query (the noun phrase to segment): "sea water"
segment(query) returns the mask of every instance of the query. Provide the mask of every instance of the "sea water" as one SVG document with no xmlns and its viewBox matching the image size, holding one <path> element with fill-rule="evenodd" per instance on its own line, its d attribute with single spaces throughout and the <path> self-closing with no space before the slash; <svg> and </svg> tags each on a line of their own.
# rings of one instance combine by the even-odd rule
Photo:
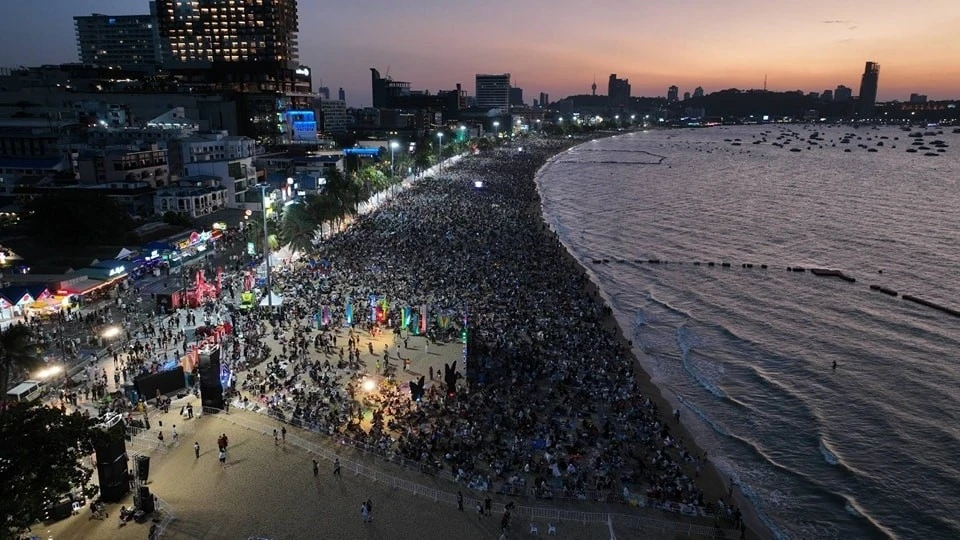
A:
<svg viewBox="0 0 960 540">
<path fill-rule="evenodd" d="M 948 129 L 917 139 L 897 128 L 762 125 L 639 132 L 589 142 L 555 157 L 538 177 L 545 216 L 574 255 L 586 264 L 662 392 L 682 410 L 683 418 L 719 469 L 747 495 L 776 536 L 783 538 L 960 538 L 960 360 L 960 318 L 869 289 L 872 283 L 960 310 L 960 136 Z M 857 282 L 794 271 L 794 267 L 839 269 Z M 919 139 L 929 150 L 907 151 Z"/>
</svg>

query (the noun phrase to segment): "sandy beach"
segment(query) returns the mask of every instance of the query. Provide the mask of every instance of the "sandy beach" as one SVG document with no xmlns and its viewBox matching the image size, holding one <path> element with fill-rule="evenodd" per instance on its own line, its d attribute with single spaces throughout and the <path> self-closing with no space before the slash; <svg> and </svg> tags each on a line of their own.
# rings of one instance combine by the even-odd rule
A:
<svg viewBox="0 0 960 540">
<path fill-rule="evenodd" d="M 176 414 L 189 399 L 199 409 L 199 400 L 190 396 L 174 401 L 169 413 L 151 413 L 153 429 L 140 435 L 144 444 L 128 446 L 128 455 L 138 451 L 154 455 L 149 486 L 176 517 L 165 529 L 163 538 L 452 538 L 500 538 L 500 518 L 507 503 L 516 504 L 508 538 L 527 537 L 533 524 L 540 536 L 549 534 L 552 525 L 557 538 L 652 538 L 709 537 L 713 531 L 713 519 L 626 504 L 591 502 L 570 496 L 584 488 L 565 487 L 566 496 L 538 499 L 526 494 L 513 497 L 469 489 L 465 480 L 454 482 L 450 472 L 436 477 L 416 471 L 421 465 L 407 458 L 406 467 L 341 443 L 342 436 L 318 435 L 287 425 L 287 440 L 278 444 L 272 432 L 283 425 L 266 415 L 233 407 L 228 414 L 209 414 L 188 421 Z M 355 331 L 358 364 L 336 373 L 379 373 L 381 351 L 396 365 L 408 359 L 409 369 L 396 369 L 395 380 L 399 388 L 429 372 L 441 373 L 444 364 L 463 360 L 463 345 L 456 341 L 428 345 L 424 337 L 411 335 L 402 346 L 389 331 L 373 335 L 357 327 Z M 694 465 L 677 453 L 678 448 L 699 459 L 703 454 L 683 427 L 670 418 L 671 408 L 634 357 L 632 368 L 637 392 L 654 401 L 660 418 L 655 429 L 684 442 L 663 449 L 662 462 L 677 462 L 687 477 L 694 478 Z M 120 505 L 111 505 L 106 521 L 90 520 L 88 509 L 67 520 L 35 529 L 34 534 L 51 538 L 146 538 L 150 523 L 118 526 L 116 515 Z M 518 223 L 529 223 L 529 231 L 543 240 L 542 251 L 562 250 L 562 268 L 554 268 L 557 276 L 585 276 L 590 274 L 566 251 L 560 248 L 555 234 L 544 224 L 538 199 L 517 207 Z M 302 329 L 294 320 L 274 326 L 264 320 L 255 323 L 270 325 L 259 341 L 275 354 L 287 351 Z M 722 479 L 707 462 L 695 482 L 706 502 L 730 501 Z M 238 383 L 242 384 L 257 366 L 261 373 L 253 386 L 239 393 L 252 405 L 264 401 L 262 373 L 282 368 L 264 362 L 239 373 Z M 311 378 L 292 361 L 283 369 L 284 387 L 311 385 Z M 603 329 L 627 351 L 633 349 L 609 310 L 602 318 Z M 180 442 L 163 450 L 149 449 L 159 429 L 169 430 L 176 423 Z M 770 536 L 753 520 L 744 500 L 734 499 L 745 512 L 748 538 Z M 372 401 L 350 414 L 360 414 L 359 427 L 369 431 L 376 402 Z M 231 441 L 225 466 L 217 463 L 216 438 L 224 432 Z M 268 395 L 285 396 L 281 401 L 304 403 L 302 394 L 292 400 L 278 379 L 269 385 Z M 505 167 L 513 159 L 525 159 L 523 166 L 540 165 L 507 149 L 495 153 Z M 582 292 L 599 305 L 605 304 L 594 283 L 584 278 Z M 472 505 L 488 496 L 492 503 L 492 516 L 479 516 Z M 359 506 L 368 499 L 373 503 L 373 523 L 363 523 Z M 739 536 L 729 521 L 719 524 L 730 539 Z M 332 460 L 341 457 L 343 475 L 334 478 Z M 318 307 L 306 302 L 299 316 L 306 319 Z M 462 491 L 466 509 L 457 512 L 456 492 Z M 346 342 L 347 328 L 335 328 L 331 334 Z M 585 514 L 606 516 L 603 522 L 586 522 Z M 286 277 L 287 286 L 299 287 L 298 276 Z M 604 496 L 613 500 L 620 496 L 618 486 Z M 194 457 L 193 441 L 200 443 L 201 457 Z M 451 472 L 457 469 L 448 449 L 447 459 Z M 319 474 L 314 478 L 312 459 L 318 459 Z M 497 324 L 487 316 L 484 322 L 490 331 Z M 438 259 L 456 256 L 454 248 L 449 255 L 438 253 Z M 430 206 L 443 205 L 444 201 L 429 199 Z M 552 142 L 552 152 L 567 143 Z M 523 181 L 533 182 L 532 172 Z M 292 380 L 285 372 L 292 367 Z M 335 360 L 331 350 L 326 359 Z M 643 435 L 652 444 L 651 434 Z"/>
</svg>

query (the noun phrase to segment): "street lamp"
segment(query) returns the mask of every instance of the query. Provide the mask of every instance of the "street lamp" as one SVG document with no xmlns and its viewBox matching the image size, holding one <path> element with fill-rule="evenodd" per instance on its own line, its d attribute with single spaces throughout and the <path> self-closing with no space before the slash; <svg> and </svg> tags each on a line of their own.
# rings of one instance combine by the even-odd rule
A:
<svg viewBox="0 0 960 540">
<path fill-rule="evenodd" d="M 273 305 L 271 291 L 271 278 L 269 254 L 270 253 L 267 220 L 266 189 L 269 185 L 265 183 L 261 183 L 254 186 L 261 190 L 262 200 L 262 209 L 263 231 L 266 284 L 266 293 L 268 302 L 268 306 L 272 312 Z"/>
<path fill-rule="evenodd" d="M 391 180 L 395 175 L 394 162 L 395 154 L 395 150 L 400 146 L 398 142 L 394 141 L 390 141 L 391 159 Z"/>
<path fill-rule="evenodd" d="M 438 176 L 442 175 L 442 145 L 443 133 L 438 131 L 437 135 L 439 140 L 438 149 Z"/>
<path fill-rule="evenodd" d="M 460 134 L 460 138 L 461 142 L 466 140 L 465 129 L 466 131 L 466 126 L 462 125 L 459 126 Z"/>
</svg>

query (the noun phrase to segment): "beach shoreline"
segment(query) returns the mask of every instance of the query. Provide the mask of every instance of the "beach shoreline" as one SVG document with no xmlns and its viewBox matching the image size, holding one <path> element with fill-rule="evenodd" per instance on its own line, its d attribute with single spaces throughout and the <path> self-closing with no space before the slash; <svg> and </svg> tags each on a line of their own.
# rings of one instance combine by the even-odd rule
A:
<svg viewBox="0 0 960 540">
<path fill-rule="evenodd" d="M 609 299 L 597 283 L 598 279 L 571 251 L 569 247 L 547 219 L 544 209 L 540 185 L 542 174 L 552 163 L 565 153 L 590 141 L 585 141 L 568 148 L 548 158 L 536 172 L 532 180 L 535 184 L 537 199 L 527 210 L 541 222 L 540 230 L 549 241 L 559 243 L 563 248 L 563 256 L 568 266 L 578 274 L 586 276 L 583 291 L 607 309 L 603 319 L 604 328 L 614 333 L 618 342 L 632 353 L 633 359 L 633 372 L 640 392 L 651 399 L 656 405 L 660 419 L 670 425 L 671 431 L 680 438 L 691 453 L 698 456 L 705 456 L 705 451 L 682 420 L 670 422 L 669 418 L 670 412 L 681 407 L 679 400 L 671 400 L 655 382 L 643 365 L 647 355 L 632 343 L 612 310 Z M 746 528 L 746 538 L 768 539 L 773 537 L 773 533 L 763 522 L 753 505 L 739 489 L 731 489 L 730 481 L 725 480 L 709 455 L 694 483 L 704 492 L 705 501 L 714 503 L 721 499 L 727 504 L 733 504 L 741 510 Z M 686 463 L 684 469 L 693 478 L 694 468 Z"/>
</svg>

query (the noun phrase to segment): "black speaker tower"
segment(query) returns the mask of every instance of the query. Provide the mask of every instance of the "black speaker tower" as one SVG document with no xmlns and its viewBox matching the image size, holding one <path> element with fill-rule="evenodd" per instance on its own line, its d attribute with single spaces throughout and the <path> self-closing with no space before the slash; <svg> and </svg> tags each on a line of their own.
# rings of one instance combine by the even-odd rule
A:
<svg viewBox="0 0 960 540">
<path fill-rule="evenodd" d="M 128 465 L 128 458 L 126 453 L 124 433 L 124 424 L 120 415 L 112 415 L 98 426 L 104 431 L 106 436 L 96 438 L 95 447 L 100 493 L 102 500 L 106 502 L 118 502 L 129 492 Z"/>
<path fill-rule="evenodd" d="M 199 356 L 198 372 L 200 384 L 201 404 L 206 409 L 222 410 L 224 408 L 223 389 L 220 377 L 220 346 L 210 348 L 201 350 Z"/>
</svg>

